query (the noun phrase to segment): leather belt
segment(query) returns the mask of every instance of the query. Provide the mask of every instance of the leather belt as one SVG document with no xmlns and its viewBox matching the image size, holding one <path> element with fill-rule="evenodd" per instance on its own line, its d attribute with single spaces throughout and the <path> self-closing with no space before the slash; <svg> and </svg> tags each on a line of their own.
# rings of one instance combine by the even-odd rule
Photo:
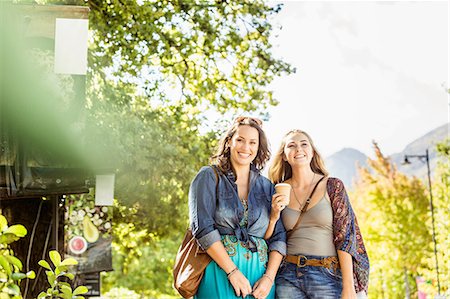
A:
<svg viewBox="0 0 450 299">
<path fill-rule="evenodd" d="M 324 267 L 330 269 L 334 268 L 335 269 L 339 268 L 339 262 L 338 258 L 334 256 L 321 259 L 308 259 L 306 256 L 302 255 L 286 255 L 285 260 L 286 261 L 290 263 L 296 264 L 298 267 L 313 266 L 317 266 Z"/>
</svg>

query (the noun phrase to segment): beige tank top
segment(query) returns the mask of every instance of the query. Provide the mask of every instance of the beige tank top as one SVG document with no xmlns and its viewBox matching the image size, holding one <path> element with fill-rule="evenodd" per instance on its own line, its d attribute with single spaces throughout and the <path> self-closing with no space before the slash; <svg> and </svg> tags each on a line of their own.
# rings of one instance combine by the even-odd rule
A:
<svg viewBox="0 0 450 299">
<path fill-rule="evenodd" d="M 332 226 L 333 214 L 330 201 L 325 195 L 318 203 L 305 212 L 298 228 L 292 233 L 287 241 L 287 253 L 290 255 L 297 255 L 301 254 L 306 255 L 329 256 L 338 256 L 333 241 L 333 233 Z M 282 220 L 286 230 L 292 229 L 299 217 L 299 211 L 287 207 L 282 212 Z"/>
</svg>

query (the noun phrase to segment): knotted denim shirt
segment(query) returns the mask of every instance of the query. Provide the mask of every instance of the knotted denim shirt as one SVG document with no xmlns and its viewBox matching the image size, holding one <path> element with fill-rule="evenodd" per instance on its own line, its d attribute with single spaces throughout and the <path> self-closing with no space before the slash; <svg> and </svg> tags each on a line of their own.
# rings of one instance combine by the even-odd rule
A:
<svg viewBox="0 0 450 299">
<path fill-rule="evenodd" d="M 262 176 L 252 164 L 250 174 L 248 200 L 248 222 L 247 227 L 241 227 L 240 223 L 244 215 L 244 207 L 239 199 L 235 176 L 232 170 L 225 174 L 216 169 L 219 175 L 219 181 L 217 187 L 217 199 L 216 195 L 216 176 L 212 167 L 208 166 L 203 167 L 192 181 L 189 192 L 190 224 L 194 235 L 202 249 L 206 250 L 214 243 L 221 240 L 221 235 L 234 235 L 254 252 L 256 248 L 253 237 L 263 238 L 269 223 L 272 197 L 274 190 L 273 184 L 266 178 Z M 286 256 L 286 232 L 281 220 L 278 220 L 271 238 L 267 240 L 269 252 L 275 250 Z"/>
</svg>

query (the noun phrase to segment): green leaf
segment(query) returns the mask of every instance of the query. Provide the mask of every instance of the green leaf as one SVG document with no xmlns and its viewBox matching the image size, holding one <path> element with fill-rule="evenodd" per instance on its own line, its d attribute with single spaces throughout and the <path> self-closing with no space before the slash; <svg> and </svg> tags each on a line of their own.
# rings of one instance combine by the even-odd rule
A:
<svg viewBox="0 0 450 299">
<path fill-rule="evenodd" d="M 68 266 L 77 265 L 78 263 L 78 261 L 76 259 L 72 258 L 68 258 L 64 260 L 63 260 L 61 264 L 63 266 Z"/>
<path fill-rule="evenodd" d="M 45 292 L 41 292 L 41 294 L 40 292 L 37 298 L 37 299 L 41 299 L 46 297 L 47 294 Z"/>
<path fill-rule="evenodd" d="M 0 255 L 0 265 L 6 272 L 8 276 L 10 276 L 12 271 L 11 272 L 11 267 L 5 256 Z"/>
<path fill-rule="evenodd" d="M 8 226 L 6 225 L 8 224 L 6 218 L 2 215 L 0 215 L 0 232 L 2 232 L 6 229 L 7 229 Z"/>
<path fill-rule="evenodd" d="M 51 270 L 52 270 L 48 262 L 44 260 L 40 260 L 38 263 L 38 264 L 46 269 Z"/>
<path fill-rule="evenodd" d="M 55 266 L 56 267 L 58 267 L 60 265 L 61 261 L 61 256 L 58 251 L 54 250 L 53 250 L 49 252 L 49 255 L 52 262 Z"/>
<path fill-rule="evenodd" d="M 36 275 L 34 271 L 30 271 L 26 273 L 26 277 L 30 279 L 35 279 Z"/>
<path fill-rule="evenodd" d="M 18 258 L 14 256 L 9 255 L 7 256 L 6 257 L 10 264 L 12 264 L 18 268 L 20 270 L 22 270 L 23 265 L 22 264 L 22 263 Z"/>
<path fill-rule="evenodd" d="M 7 292 L 12 295 L 19 295 L 20 293 L 20 289 L 18 285 L 14 284 L 9 284 L 7 287 Z"/>
<path fill-rule="evenodd" d="M 66 273 L 66 274 L 63 275 L 67 277 L 71 280 L 75 279 L 74 278 L 74 274 L 70 273 Z"/>
<path fill-rule="evenodd" d="M 69 287 L 65 285 L 61 285 L 60 288 L 60 289 L 65 296 L 65 297 L 70 299 L 72 296 L 72 291 L 71 287 Z"/>
<path fill-rule="evenodd" d="M 88 292 L 88 288 L 85 286 L 79 286 L 73 291 L 73 295 L 77 295 L 84 294 Z"/>
<path fill-rule="evenodd" d="M 27 230 L 26 229 L 23 225 L 17 224 L 18 225 L 13 225 L 7 228 L 4 232 L 6 235 L 6 233 L 10 233 L 15 235 L 18 237 L 23 237 L 27 234 Z"/>
<path fill-rule="evenodd" d="M 14 234 L 10 233 L 5 233 L 1 235 L 0 236 L 0 244 L 5 244 L 7 245 L 12 243 L 16 241 L 20 238 Z"/>
<path fill-rule="evenodd" d="M 47 279 L 50 285 L 50 286 L 54 286 L 54 284 L 56 279 L 55 274 L 51 271 L 46 271 Z"/>
<path fill-rule="evenodd" d="M 69 283 L 65 282 L 59 282 L 59 285 L 62 286 L 66 286 L 70 288 L 71 288 L 71 285 Z"/>
<path fill-rule="evenodd" d="M 26 274 L 18 272 L 16 273 L 12 273 L 11 278 L 14 280 L 20 280 L 26 278 Z"/>
</svg>

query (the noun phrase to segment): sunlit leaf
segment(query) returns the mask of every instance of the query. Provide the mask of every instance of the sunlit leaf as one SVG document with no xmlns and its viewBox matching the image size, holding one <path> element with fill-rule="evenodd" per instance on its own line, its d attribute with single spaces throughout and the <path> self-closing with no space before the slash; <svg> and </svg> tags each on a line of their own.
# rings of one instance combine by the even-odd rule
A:
<svg viewBox="0 0 450 299">
<path fill-rule="evenodd" d="M 55 266 L 56 267 L 58 267 L 60 265 L 61 261 L 61 256 L 58 251 L 54 250 L 53 250 L 49 252 L 49 255 L 52 262 Z"/>
<path fill-rule="evenodd" d="M 30 271 L 26 273 L 26 277 L 30 279 L 35 279 L 36 275 L 34 271 Z"/>
<path fill-rule="evenodd" d="M 6 218 L 2 215 L 0 215 L 0 232 L 3 232 L 7 227 L 7 223 L 8 225 Z"/>
<path fill-rule="evenodd" d="M 7 260 L 8 260 L 10 264 L 12 264 L 18 268 L 20 270 L 22 270 L 22 262 L 17 258 L 14 256 L 9 255 L 5 256 Z"/>
<path fill-rule="evenodd" d="M 73 291 L 73 295 L 79 295 L 84 294 L 88 292 L 88 288 L 85 286 L 79 286 Z"/>
<path fill-rule="evenodd" d="M 52 270 L 48 262 L 44 260 L 40 260 L 38 263 L 38 264 L 46 269 L 51 270 Z"/>
<path fill-rule="evenodd" d="M 12 269 L 11 271 L 11 267 L 8 261 L 5 256 L 1 255 L 0 256 L 0 267 L 4 269 L 8 276 L 11 275 Z"/>
<path fill-rule="evenodd" d="M 63 266 L 68 266 L 77 265 L 78 263 L 78 261 L 76 259 L 72 258 L 68 258 L 64 260 L 63 260 L 61 264 Z"/>
<path fill-rule="evenodd" d="M 4 232 L 6 235 L 6 233 L 10 233 L 15 235 L 18 237 L 23 237 L 27 234 L 27 230 L 26 229 L 23 225 L 17 224 L 18 225 L 13 225 L 7 228 Z"/>
</svg>

